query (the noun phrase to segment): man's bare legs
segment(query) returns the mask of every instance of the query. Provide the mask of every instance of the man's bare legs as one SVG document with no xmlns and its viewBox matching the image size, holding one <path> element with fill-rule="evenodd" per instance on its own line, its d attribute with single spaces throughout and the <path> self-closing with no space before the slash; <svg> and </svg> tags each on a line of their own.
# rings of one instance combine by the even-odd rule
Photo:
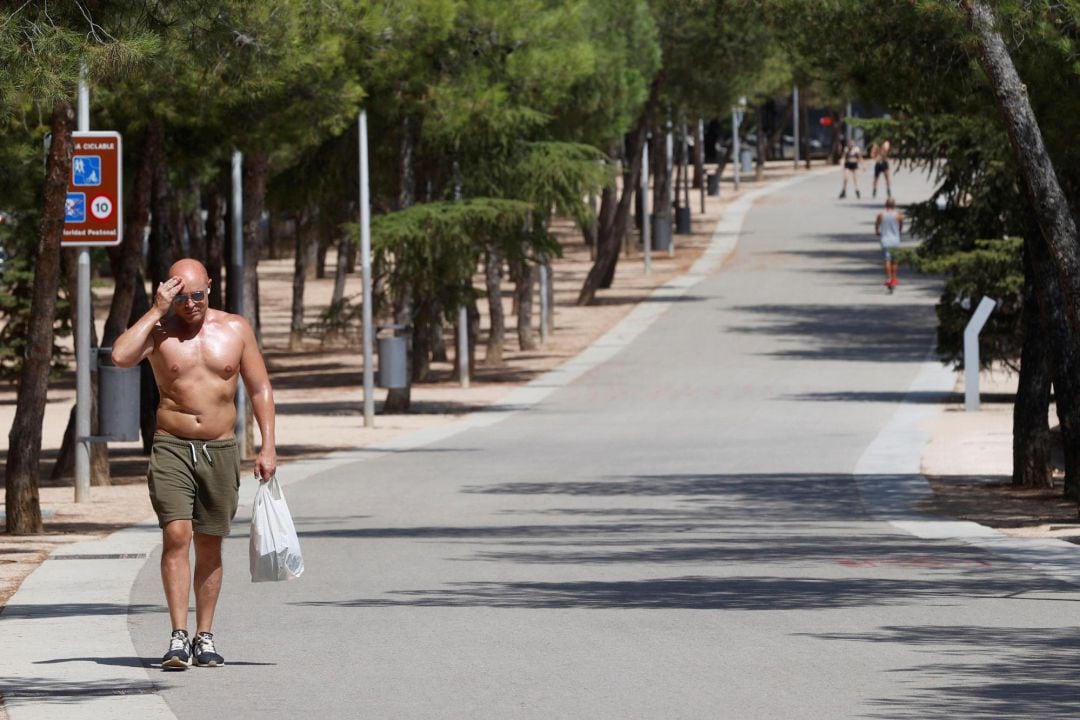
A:
<svg viewBox="0 0 1080 720">
<path fill-rule="evenodd" d="M 211 632 L 222 581 L 222 565 L 221 550 L 223 537 L 195 532 L 194 538 L 196 562 L 194 578 L 195 589 L 197 633 L 204 632 Z"/>
<path fill-rule="evenodd" d="M 187 629 L 191 579 L 189 554 L 192 535 L 191 520 L 174 520 L 166 525 L 163 531 L 163 549 L 161 561 L 161 575 L 173 630 Z"/>
<path fill-rule="evenodd" d="M 173 629 L 187 629 L 191 586 L 190 549 L 192 539 L 194 539 L 196 561 L 194 576 L 197 632 L 211 632 L 222 580 L 221 537 L 192 532 L 191 520 L 176 520 L 167 524 L 163 532 L 164 544 L 161 562 L 161 574 Z"/>
</svg>

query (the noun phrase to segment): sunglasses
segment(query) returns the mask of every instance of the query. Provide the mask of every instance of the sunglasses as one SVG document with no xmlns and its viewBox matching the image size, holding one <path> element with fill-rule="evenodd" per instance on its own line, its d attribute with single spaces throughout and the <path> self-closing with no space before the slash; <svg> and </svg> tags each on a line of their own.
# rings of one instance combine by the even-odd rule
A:
<svg viewBox="0 0 1080 720">
<path fill-rule="evenodd" d="M 196 303 L 201 302 L 206 298 L 208 291 L 196 291 L 189 293 L 179 294 L 174 298 L 173 303 L 176 305 L 181 305 L 186 304 L 189 298 Z"/>
</svg>

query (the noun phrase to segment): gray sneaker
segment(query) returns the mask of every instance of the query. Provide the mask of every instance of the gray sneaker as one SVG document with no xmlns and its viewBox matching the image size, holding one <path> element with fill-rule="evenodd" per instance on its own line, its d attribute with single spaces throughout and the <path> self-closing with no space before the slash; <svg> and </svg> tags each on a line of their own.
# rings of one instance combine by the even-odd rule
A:
<svg viewBox="0 0 1080 720">
<path fill-rule="evenodd" d="M 195 664 L 201 667 L 219 667 L 225 664 L 222 656 L 216 651 L 214 643 L 213 634 L 208 632 L 199 632 L 195 639 L 193 649 Z"/>
<path fill-rule="evenodd" d="M 164 656 L 162 660 L 162 669 L 172 669 L 185 670 L 191 665 L 192 651 L 192 646 L 186 630 L 179 630 L 174 630 L 170 638 L 170 647 L 168 652 Z"/>
</svg>

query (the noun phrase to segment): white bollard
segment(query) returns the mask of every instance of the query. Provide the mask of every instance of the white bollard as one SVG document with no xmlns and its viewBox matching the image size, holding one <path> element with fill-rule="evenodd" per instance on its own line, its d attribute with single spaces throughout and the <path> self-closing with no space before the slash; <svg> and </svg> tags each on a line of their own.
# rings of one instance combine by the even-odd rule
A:
<svg viewBox="0 0 1080 720">
<path fill-rule="evenodd" d="M 979 384 L 980 359 L 978 338 L 981 331 L 997 303 L 994 299 L 984 296 L 968 323 L 964 332 L 965 399 L 965 411 L 977 411 L 980 405 Z"/>
</svg>

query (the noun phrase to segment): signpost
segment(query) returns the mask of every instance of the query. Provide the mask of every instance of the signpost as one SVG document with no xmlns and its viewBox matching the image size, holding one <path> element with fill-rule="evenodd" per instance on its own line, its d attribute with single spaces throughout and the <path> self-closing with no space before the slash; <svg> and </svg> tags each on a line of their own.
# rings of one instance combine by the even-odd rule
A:
<svg viewBox="0 0 1080 720">
<path fill-rule="evenodd" d="M 69 247 L 113 246 L 122 243 L 122 140 L 119 133 L 82 131 L 73 133 L 72 173 L 69 178 L 65 207 L 65 222 L 61 245 Z"/>
<path fill-rule="evenodd" d="M 122 243 L 122 139 L 117 132 L 90 132 L 89 127 L 89 88 L 84 77 L 79 84 L 77 108 L 77 132 L 73 133 L 72 171 L 69 177 L 65 206 L 65 220 L 61 243 L 62 247 L 78 247 L 77 269 L 75 349 L 76 355 L 75 502 L 89 502 L 90 486 L 90 458 L 92 390 L 91 385 L 91 346 L 90 341 L 92 317 L 89 248 L 95 246 L 114 246 Z"/>
</svg>

